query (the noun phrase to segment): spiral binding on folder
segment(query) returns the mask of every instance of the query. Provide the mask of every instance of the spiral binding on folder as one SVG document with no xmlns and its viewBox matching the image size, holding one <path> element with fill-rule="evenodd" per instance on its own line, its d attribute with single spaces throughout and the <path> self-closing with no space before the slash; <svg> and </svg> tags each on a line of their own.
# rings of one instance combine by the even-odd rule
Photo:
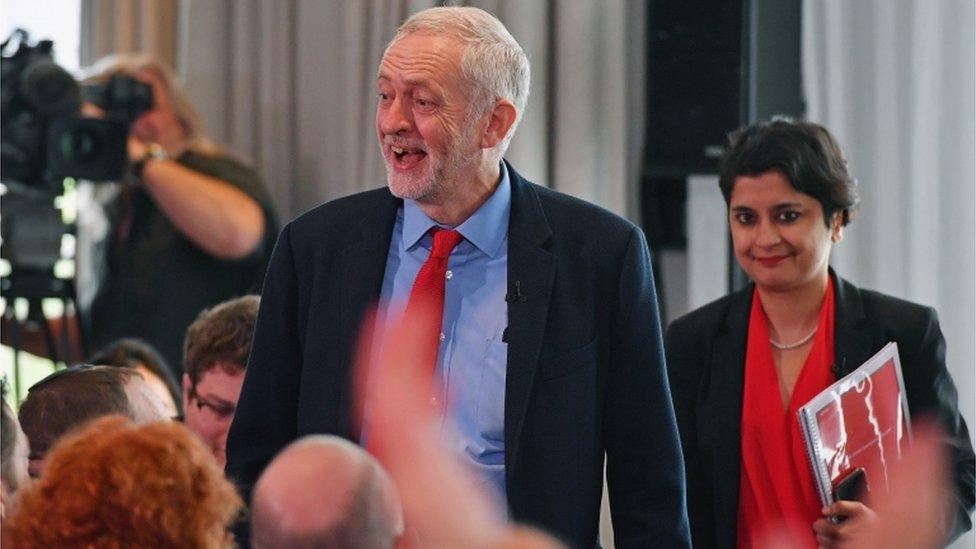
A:
<svg viewBox="0 0 976 549">
<path fill-rule="evenodd" d="M 897 344 L 891 341 L 880 351 L 856 369 L 827 388 L 799 409 L 797 413 L 807 449 L 807 456 L 822 504 L 826 506 L 834 502 L 833 489 L 835 483 L 856 468 L 863 467 L 869 488 L 887 491 L 889 465 L 901 458 L 903 448 L 910 442 L 910 421 Z"/>
</svg>

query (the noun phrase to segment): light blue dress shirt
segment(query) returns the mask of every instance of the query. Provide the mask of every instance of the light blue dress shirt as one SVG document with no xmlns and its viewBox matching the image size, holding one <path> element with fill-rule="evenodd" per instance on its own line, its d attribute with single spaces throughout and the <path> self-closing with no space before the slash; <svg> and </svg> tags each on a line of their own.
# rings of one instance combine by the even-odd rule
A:
<svg viewBox="0 0 976 549">
<path fill-rule="evenodd" d="M 455 228 L 464 238 L 449 256 L 440 347 L 435 375 L 444 389 L 439 397 L 446 406 L 445 427 L 441 431 L 446 443 L 467 458 L 487 491 L 501 502 L 505 501 L 504 440 L 504 414 L 507 343 L 502 340 L 508 323 L 505 296 L 507 289 L 507 242 L 512 190 L 504 162 L 501 166 L 501 180 L 495 192 L 472 216 Z M 433 239 L 428 230 L 439 225 L 425 215 L 413 200 L 404 200 L 404 207 L 398 210 L 387 259 L 381 294 L 383 325 L 402 317 L 417 273 L 430 254 Z"/>
</svg>

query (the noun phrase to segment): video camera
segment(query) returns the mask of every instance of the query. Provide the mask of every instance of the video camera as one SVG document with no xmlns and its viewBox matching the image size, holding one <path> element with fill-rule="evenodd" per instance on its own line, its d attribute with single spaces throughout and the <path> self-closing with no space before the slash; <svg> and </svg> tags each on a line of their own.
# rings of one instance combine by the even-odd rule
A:
<svg viewBox="0 0 976 549">
<path fill-rule="evenodd" d="M 116 75 L 97 85 L 80 86 L 67 71 L 55 63 L 52 56 L 53 42 L 45 39 L 31 46 L 27 31 L 17 29 L 1 46 L 0 74 L 2 126 L 0 134 L 0 177 L 5 183 L 11 181 L 37 188 L 45 188 L 59 195 L 63 177 L 73 177 L 96 181 L 109 181 L 122 179 L 127 164 L 126 141 L 133 121 L 154 105 L 151 87 L 125 75 Z M 80 116 L 82 101 L 87 101 L 99 107 L 105 114 L 104 118 L 84 118 Z"/>
<path fill-rule="evenodd" d="M 124 75 L 117 75 L 97 85 L 80 85 L 71 74 L 53 61 L 53 41 L 44 39 L 32 45 L 27 31 L 17 29 L 0 46 L 0 178 L 4 193 L 2 201 L 2 257 L 10 262 L 10 272 L 0 284 L 4 297 L 64 295 L 71 283 L 52 274 L 54 266 L 62 257 L 62 236 L 72 231 L 55 205 L 55 198 L 64 192 L 64 179 L 70 177 L 98 182 L 122 180 L 127 168 L 127 140 L 133 121 L 154 105 L 151 87 Z M 100 118 L 87 118 L 80 116 L 84 100 L 98 106 L 105 115 Z"/>
</svg>

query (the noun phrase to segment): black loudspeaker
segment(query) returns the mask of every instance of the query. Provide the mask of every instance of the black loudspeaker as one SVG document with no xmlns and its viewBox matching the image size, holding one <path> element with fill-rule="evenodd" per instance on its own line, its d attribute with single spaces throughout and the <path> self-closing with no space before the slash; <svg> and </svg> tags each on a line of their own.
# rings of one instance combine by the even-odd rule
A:
<svg viewBox="0 0 976 549">
<path fill-rule="evenodd" d="M 693 173 L 715 173 L 729 132 L 743 124 L 768 118 L 776 113 L 800 117 L 804 111 L 800 83 L 800 0 L 651 0 L 648 7 L 647 88 L 644 175 L 646 179 L 680 177 Z"/>
<path fill-rule="evenodd" d="M 651 0 L 648 11 L 646 132 L 645 141 L 645 177 L 682 177 L 690 173 L 707 173 L 715 171 L 726 132 L 739 125 L 742 33 L 742 0 Z"/>
</svg>

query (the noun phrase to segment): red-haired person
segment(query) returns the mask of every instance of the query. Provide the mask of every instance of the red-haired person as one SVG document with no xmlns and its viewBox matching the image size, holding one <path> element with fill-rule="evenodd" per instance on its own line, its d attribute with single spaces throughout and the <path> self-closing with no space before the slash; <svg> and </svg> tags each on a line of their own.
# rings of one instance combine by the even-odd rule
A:
<svg viewBox="0 0 976 549">
<path fill-rule="evenodd" d="M 205 446 L 181 424 L 169 421 L 138 425 L 123 417 L 109 415 L 66 437 L 52 450 L 44 476 L 22 492 L 17 510 L 5 524 L 3 547 L 26 549 L 49 547 L 117 547 L 121 546 L 171 548 L 189 547 L 230 548 L 234 544 L 227 528 L 241 507 L 241 500 Z"/>
</svg>

